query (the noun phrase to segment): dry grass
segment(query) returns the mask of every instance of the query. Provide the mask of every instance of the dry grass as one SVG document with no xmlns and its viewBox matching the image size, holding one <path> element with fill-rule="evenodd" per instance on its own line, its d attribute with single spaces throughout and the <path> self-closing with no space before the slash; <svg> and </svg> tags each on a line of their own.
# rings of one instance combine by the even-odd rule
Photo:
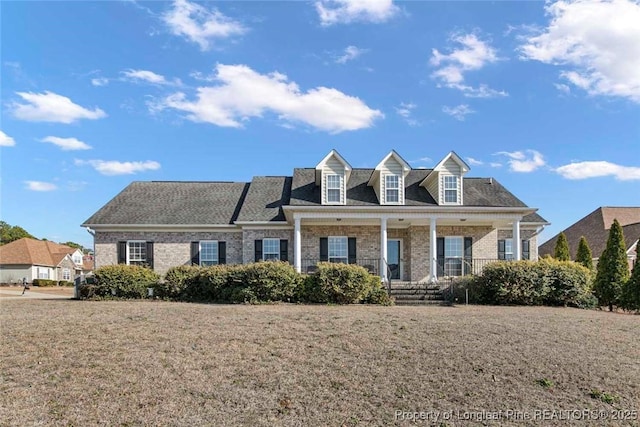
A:
<svg viewBox="0 0 640 427">
<path fill-rule="evenodd" d="M 2 302 L 0 318 L 2 322 L 0 418 L 1 425 L 282 425 L 319 426 L 412 424 L 395 418 L 396 411 L 453 411 L 455 416 L 441 425 L 465 425 L 454 411 L 523 411 L 592 409 L 606 411 L 640 409 L 640 316 L 553 308 L 306 306 L 287 305 L 235 306 L 148 302 L 6 301 Z M 558 420 L 514 422 L 504 418 L 488 425 L 566 425 Z M 611 405 L 590 396 L 592 390 L 604 391 L 618 399 Z M 591 420 L 591 425 L 638 425 L 638 421 L 618 421 Z"/>
</svg>

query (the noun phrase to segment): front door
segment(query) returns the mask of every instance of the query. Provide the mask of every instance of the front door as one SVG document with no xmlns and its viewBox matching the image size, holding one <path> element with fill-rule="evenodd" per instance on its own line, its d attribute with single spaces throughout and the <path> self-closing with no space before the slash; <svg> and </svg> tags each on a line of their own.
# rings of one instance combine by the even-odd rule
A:
<svg viewBox="0 0 640 427">
<path fill-rule="evenodd" d="M 387 259 L 389 279 L 395 279 L 397 280 L 401 278 L 401 241 L 398 239 L 388 239 L 387 242 Z"/>
</svg>

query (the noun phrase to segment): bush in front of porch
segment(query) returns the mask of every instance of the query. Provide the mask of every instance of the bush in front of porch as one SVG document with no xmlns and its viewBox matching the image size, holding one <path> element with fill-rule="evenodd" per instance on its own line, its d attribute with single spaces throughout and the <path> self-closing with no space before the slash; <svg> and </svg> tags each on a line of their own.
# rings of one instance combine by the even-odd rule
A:
<svg viewBox="0 0 640 427">
<path fill-rule="evenodd" d="M 465 291 L 468 291 L 469 302 L 483 304 L 508 305 L 531 305 L 572 306 L 584 308 L 593 308 L 598 304 L 592 292 L 592 274 L 587 268 L 575 262 L 550 259 L 536 261 L 496 262 L 486 266 L 481 275 L 465 278 L 454 284 L 454 297 L 459 301 L 465 301 Z"/>
</svg>

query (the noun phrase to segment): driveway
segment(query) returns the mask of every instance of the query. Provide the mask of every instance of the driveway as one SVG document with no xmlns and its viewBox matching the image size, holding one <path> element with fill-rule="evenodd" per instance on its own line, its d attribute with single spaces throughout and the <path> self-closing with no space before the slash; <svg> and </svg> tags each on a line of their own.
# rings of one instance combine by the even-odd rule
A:
<svg viewBox="0 0 640 427">
<path fill-rule="evenodd" d="M 31 290 L 27 290 L 22 296 L 22 289 L 16 290 L 8 289 L 4 289 L 0 288 L 0 300 L 15 299 L 69 299 L 73 297 L 73 291 L 72 287 L 70 295 L 68 294 L 59 294 L 40 292 Z"/>
</svg>

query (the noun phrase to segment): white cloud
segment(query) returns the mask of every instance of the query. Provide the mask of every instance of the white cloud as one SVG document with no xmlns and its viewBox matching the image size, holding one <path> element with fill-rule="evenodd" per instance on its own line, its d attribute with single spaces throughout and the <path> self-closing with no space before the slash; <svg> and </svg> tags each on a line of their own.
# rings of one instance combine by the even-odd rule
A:
<svg viewBox="0 0 640 427">
<path fill-rule="evenodd" d="M 569 86 L 565 84 L 562 84 L 554 83 L 554 87 L 556 87 L 556 89 L 566 95 L 570 94 L 571 90 Z"/>
<path fill-rule="evenodd" d="M 71 123 L 80 119 L 99 119 L 107 116 L 105 112 L 98 108 L 91 110 L 83 107 L 74 103 L 67 97 L 62 96 L 46 90 L 44 93 L 20 92 L 15 92 L 28 103 L 22 104 L 15 102 L 9 105 L 15 118 L 27 121 L 42 121 L 46 122 Z"/>
<path fill-rule="evenodd" d="M 605 161 L 585 161 L 583 162 L 575 162 L 556 168 L 555 171 L 565 178 L 572 180 L 578 180 L 597 177 L 613 176 L 618 180 L 624 181 L 633 180 L 640 180 L 640 167 L 632 167 L 619 165 Z"/>
<path fill-rule="evenodd" d="M 84 150 L 88 150 L 92 148 L 91 146 L 75 138 L 63 138 L 52 136 L 48 136 L 40 140 L 43 142 L 51 143 L 59 147 L 64 151 Z"/>
<path fill-rule="evenodd" d="M 163 20 L 168 26 L 171 32 L 175 35 L 184 37 L 193 42 L 198 44 L 201 50 L 205 51 L 210 49 L 215 39 L 223 39 L 244 34 L 247 30 L 242 24 L 224 15 L 215 8 L 210 10 L 196 3 L 191 3 L 186 0 L 175 0 L 172 9 L 162 16 Z"/>
<path fill-rule="evenodd" d="M 503 155 L 509 158 L 508 162 L 511 171 L 516 172 L 527 173 L 532 172 L 547 164 L 542 154 L 535 150 L 527 150 L 525 151 L 520 151 L 508 152 L 504 151 L 495 153 L 495 155 Z"/>
<path fill-rule="evenodd" d="M 484 164 L 484 162 L 471 157 L 467 157 L 466 159 L 468 164 L 474 166 L 479 166 Z"/>
<path fill-rule="evenodd" d="M 495 168 L 502 167 L 502 164 L 497 162 L 492 162 L 491 161 L 490 166 Z"/>
<path fill-rule="evenodd" d="M 91 81 L 92 85 L 95 86 L 104 86 L 108 85 L 109 81 L 109 79 L 104 77 L 99 77 L 95 78 L 92 78 Z"/>
<path fill-rule="evenodd" d="M 46 182 L 38 181 L 24 181 L 28 190 L 37 191 L 42 192 L 53 191 L 57 189 L 57 187 L 55 184 Z"/>
<path fill-rule="evenodd" d="M 149 160 L 145 161 L 124 162 L 116 161 L 94 160 L 82 160 L 76 159 L 74 163 L 78 166 L 88 165 L 92 166 L 95 170 L 104 175 L 120 175 L 133 174 L 138 172 L 142 172 L 150 170 L 158 170 L 161 166 L 159 162 Z"/>
<path fill-rule="evenodd" d="M 322 25 L 327 26 L 338 24 L 346 24 L 354 22 L 362 22 L 381 23 L 390 19 L 399 12 L 399 8 L 393 4 L 393 0 L 321 0 L 314 3 Z"/>
<path fill-rule="evenodd" d="M 163 76 L 151 71 L 147 70 L 137 70 L 129 69 L 121 72 L 124 76 L 124 80 L 134 82 L 146 82 L 151 84 L 164 85 L 172 85 L 179 86 L 183 84 L 178 78 L 173 81 L 169 81 Z"/>
<path fill-rule="evenodd" d="M 187 112 L 187 118 L 192 121 L 210 123 L 224 127 L 243 127 L 242 123 L 252 117 L 261 117 L 267 112 L 273 112 L 286 123 L 300 122 L 321 130 L 334 133 L 371 127 L 376 119 L 385 117 L 380 111 L 371 109 L 358 98 L 347 95 L 333 88 L 317 87 L 302 93 L 296 83 L 288 81 L 287 76 L 280 73 L 260 74 L 245 65 L 229 65 L 217 64 L 215 80 L 220 83 L 216 86 L 197 88 L 197 100 L 188 100 L 184 93 L 178 92 L 159 101 L 149 103 L 149 108 L 153 112 L 169 108 Z"/>
<path fill-rule="evenodd" d="M 401 103 L 399 107 L 395 107 L 397 114 L 401 116 L 410 126 L 416 126 L 420 124 L 416 119 L 412 117 L 412 111 L 418 106 L 413 103 Z"/>
<path fill-rule="evenodd" d="M 431 66 L 439 68 L 431 74 L 432 78 L 437 79 L 443 86 L 454 89 L 460 90 L 466 97 L 479 97 L 486 98 L 490 97 L 507 96 L 506 92 L 489 88 L 486 84 L 482 84 L 477 88 L 464 84 L 466 72 L 478 70 L 488 64 L 496 62 L 500 60 L 497 55 L 496 50 L 487 43 L 481 40 L 474 34 L 453 34 L 449 40 L 462 46 L 458 49 L 452 49 L 449 54 L 444 54 L 436 49 L 432 49 L 432 56 L 430 60 Z"/>
<path fill-rule="evenodd" d="M 11 137 L 7 135 L 7 134 L 0 130 L 0 146 L 8 147 L 13 146 L 15 146 L 15 142 L 14 138 Z"/>
<path fill-rule="evenodd" d="M 351 45 L 344 49 L 344 53 L 335 60 L 336 63 L 344 64 L 349 61 L 353 60 L 357 58 L 368 51 L 368 49 L 361 49 L 355 46 Z"/>
<path fill-rule="evenodd" d="M 623 97 L 640 103 L 640 24 L 640 2 L 632 0 L 616 0 L 604 1 L 592 0 L 570 1 L 566 0 L 548 4 L 544 7 L 549 18 L 548 26 L 524 38 L 525 42 L 520 48 L 522 58 L 562 66 L 561 77 L 592 95 L 602 95 Z"/>
<path fill-rule="evenodd" d="M 460 121 L 465 121 L 465 116 L 476 112 L 470 108 L 467 104 L 462 104 L 454 107 L 443 106 L 442 111 L 451 116 Z"/>
</svg>

